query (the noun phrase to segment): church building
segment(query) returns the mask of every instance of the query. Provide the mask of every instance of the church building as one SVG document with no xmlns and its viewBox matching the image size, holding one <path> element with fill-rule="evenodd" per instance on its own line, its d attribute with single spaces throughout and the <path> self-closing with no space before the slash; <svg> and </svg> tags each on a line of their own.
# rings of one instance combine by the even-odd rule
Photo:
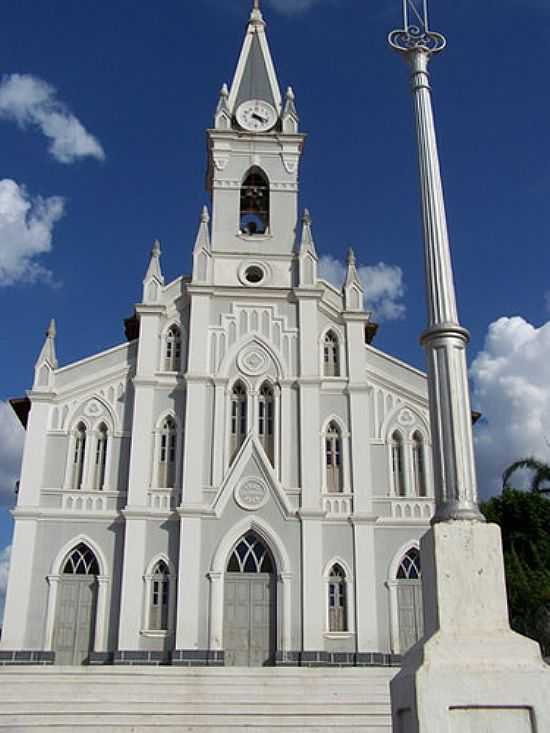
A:
<svg viewBox="0 0 550 733">
<path fill-rule="evenodd" d="M 223 85 L 208 138 L 207 184 L 211 202 L 200 215 L 191 275 L 164 282 L 159 242 L 154 243 L 134 317 L 126 321 L 126 343 L 60 367 L 55 352 L 55 325 L 52 321 L 36 364 L 32 390 L 11 403 L 27 431 L 15 520 L 11 566 L 0 649 L 0 664 L 31 662 L 71 665 L 106 664 L 369 666 L 394 664 L 423 631 L 418 544 L 434 509 L 426 375 L 371 345 L 377 329 L 367 309 L 368 295 L 359 279 L 353 252 L 347 254 L 347 276 L 340 290 L 320 277 L 310 214 L 298 210 L 300 162 L 305 143 L 291 86 L 282 95 L 267 39 L 264 17 L 254 3 L 231 87 Z"/>
</svg>

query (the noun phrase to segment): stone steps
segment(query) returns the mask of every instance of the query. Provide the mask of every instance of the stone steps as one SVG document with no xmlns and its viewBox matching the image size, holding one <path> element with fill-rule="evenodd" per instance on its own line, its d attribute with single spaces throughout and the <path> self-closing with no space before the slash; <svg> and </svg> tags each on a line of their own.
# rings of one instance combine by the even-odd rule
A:
<svg viewBox="0 0 550 733">
<path fill-rule="evenodd" d="M 197 670 L 188 668 L 97 668 L 28 667 L 17 669 L 0 669 L 0 731 L 43 733 L 66 733 L 83 730 L 87 733 L 161 733 L 202 733 L 241 732 L 328 733 L 332 731 L 371 733 L 391 733 L 389 682 L 397 670 L 380 668 L 343 669 L 261 668 L 257 669 L 215 668 Z"/>
</svg>

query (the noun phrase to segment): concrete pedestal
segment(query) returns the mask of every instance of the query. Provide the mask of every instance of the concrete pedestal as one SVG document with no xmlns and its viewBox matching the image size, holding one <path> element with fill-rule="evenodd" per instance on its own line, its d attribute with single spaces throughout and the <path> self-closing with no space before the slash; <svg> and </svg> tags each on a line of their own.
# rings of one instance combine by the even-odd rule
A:
<svg viewBox="0 0 550 733">
<path fill-rule="evenodd" d="M 457 521 L 437 524 L 423 537 L 421 549 L 425 636 L 404 658 L 402 670 L 391 683 L 393 733 L 542 733 L 550 730 L 550 671 L 543 661 L 538 644 L 513 632 L 509 627 L 500 527 L 475 522 Z"/>
</svg>

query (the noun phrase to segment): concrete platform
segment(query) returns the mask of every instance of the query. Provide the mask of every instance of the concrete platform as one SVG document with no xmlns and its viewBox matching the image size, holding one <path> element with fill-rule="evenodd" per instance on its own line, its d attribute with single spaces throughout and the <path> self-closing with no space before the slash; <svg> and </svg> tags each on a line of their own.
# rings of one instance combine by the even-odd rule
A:
<svg viewBox="0 0 550 733">
<path fill-rule="evenodd" d="M 398 670 L 379 668 L 354 669 L 250 668 L 215 668 L 207 669 L 134 667 L 130 670 L 118 668 L 28 667 L 17 669 L 0 669 L 0 731 L 41 733 L 79 731 L 90 733 L 146 733 L 150 731 L 166 733 L 215 733 L 248 731 L 296 733 L 300 731 L 319 733 L 354 731 L 358 733 L 391 733 L 389 682 Z"/>
</svg>

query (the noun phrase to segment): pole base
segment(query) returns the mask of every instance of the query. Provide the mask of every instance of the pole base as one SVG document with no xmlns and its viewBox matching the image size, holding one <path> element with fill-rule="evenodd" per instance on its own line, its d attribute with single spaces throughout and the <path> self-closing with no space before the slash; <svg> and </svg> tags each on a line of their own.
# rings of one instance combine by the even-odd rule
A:
<svg viewBox="0 0 550 733">
<path fill-rule="evenodd" d="M 426 636 L 405 655 L 402 668 L 391 684 L 393 733 L 527 733 L 550 731 L 550 671 L 542 659 L 538 644 L 513 632 L 509 627 L 500 530 L 497 526 L 468 521 L 435 524 L 422 540 L 421 551 Z"/>
</svg>

